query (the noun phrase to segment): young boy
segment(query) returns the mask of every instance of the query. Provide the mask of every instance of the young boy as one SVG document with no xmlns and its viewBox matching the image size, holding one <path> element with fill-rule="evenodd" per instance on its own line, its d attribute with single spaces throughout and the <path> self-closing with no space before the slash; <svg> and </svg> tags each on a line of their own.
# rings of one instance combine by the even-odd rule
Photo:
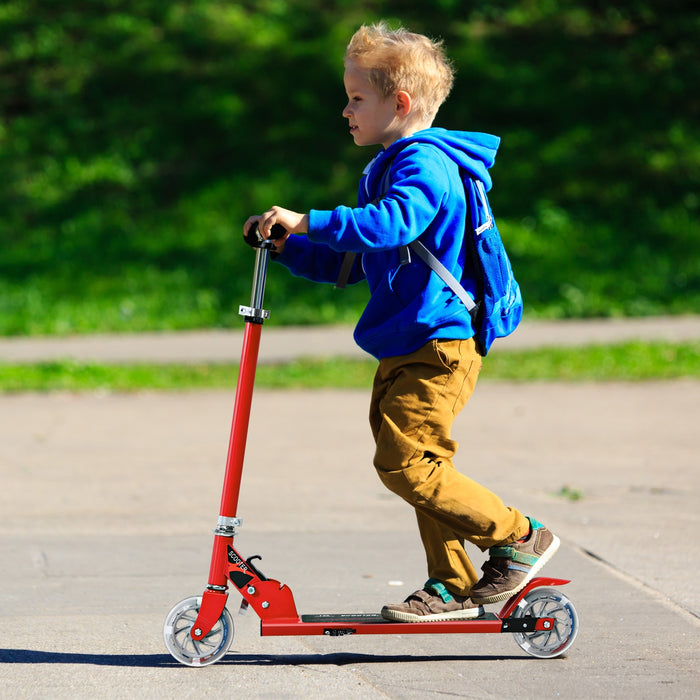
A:
<svg viewBox="0 0 700 700">
<path fill-rule="evenodd" d="M 402 29 L 390 30 L 382 23 L 357 30 L 346 50 L 344 81 L 349 101 L 343 112 L 356 145 L 383 147 L 365 169 L 360 183 L 358 207 L 299 213 L 276 206 L 247 220 L 244 231 L 257 222 L 262 235 L 267 238 L 274 223 L 284 227 L 288 235 L 276 242 L 277 259 L 294 274 L 321 282 L 336 282 L 346 253 L 356 253 L 348 281 L 367 280 L 372 295 L 354 331 L 355 342 L 379 360 L 371 401 L 370 422 L 376 444 L 374 464 L 382 483 L 414 507 L 427 559 L 429 581 L 402 603 L 383 606 L 384 619 L 411 622 L 472 618 L 483 614 L 483 605 L 505 599 L 523 588 L 555 553 L 560 540 L 538 522 L 505 505 L 496 495 L 457 471 L 452 463 L 457 445 L 450 437 L 452 421 L 472 394 L 481 365 L 469 313 L 461 301 L 419 257 L 407 261 L 399 249 L 419 237 L 422 243 L 442 262 L 472 295 L 476 288 L 465 254 L 465 224 L 469 218 L 460 168 L 491 189 L 490 168 L 500 139 L 487 134 L 448 131 L 431 127 L 435 115 L 452 88 L 453 73 L 440 44 Z M 464 550 L 465 540 L 490 553 L 480 579 Z"/>
</svg>

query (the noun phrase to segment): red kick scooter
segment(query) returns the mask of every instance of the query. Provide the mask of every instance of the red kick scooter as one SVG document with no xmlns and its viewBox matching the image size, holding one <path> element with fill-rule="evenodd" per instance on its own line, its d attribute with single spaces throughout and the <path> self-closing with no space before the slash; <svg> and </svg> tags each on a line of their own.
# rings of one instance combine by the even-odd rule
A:
<svg viewBox="0 0 700 700">
<path fill-rule="evenodd" d="M 230 582 L 242 596 L 242 608 L 252 607 L 261 618 L 261 636 L 383 634 L 511 633 L 520 647 L 530 655 L 542 658 L 561 656 L 573 643 L 578 630 L 578 616 L 572 602 L 554 586 L 566 584 L 567 580 L 536 577 L 521 591 L 506 601 L 499 613 L 487 613 L 477 619 L 420 623 L 393 622 L 385 620 L 378 614 L 333 614 L 299 615 L 290 587 L 265 576 L 253 562 L 262 557 L 253 556 L 246 559 L 233 547 L 233 540 L 242 521 L 236 516 L 262 325 L 270 314 L 262 308 L 271 241 L 260 238 L 254 225 L 246 236 L 246 241 L 256 249 L 255 263 L 250 306 L 240 306 L 239 313 L 245 317 L 245 329 L 219 517 L 216 528 L 208 584 L 202 595 L 188 598 L 176 604 L 168 614 L 164 624 L 164 640 L 169 651 L 178 662 L 188 666 L 202 666 L 214 663 L 226 654 L 232 642 L 234 630 L 232 617 L 226 606 Z M 286 233 L 280 225 L 274 225 L 272 238 L 280 238 Z"/>
</svg>

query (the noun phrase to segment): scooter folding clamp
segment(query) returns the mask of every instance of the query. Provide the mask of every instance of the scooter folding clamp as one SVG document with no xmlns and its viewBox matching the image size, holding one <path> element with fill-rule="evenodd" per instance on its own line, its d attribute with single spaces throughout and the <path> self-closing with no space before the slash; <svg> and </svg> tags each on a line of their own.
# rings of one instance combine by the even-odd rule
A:
<svg viewBox="0 0 700 700">
<path fill-rule="evenodd" d="M 245 318 L 253 320 L 255 322 L 261 322 L 269 318 L 270 314 L 269 310 L 253 308 L 249 306 L 241 305 L 239 307 L 239 315 L 244 316 Z"/>
<path fill-rule="evenodd" d="M 242 519 L 235 517 L 232 518 L 223 516 L 218 516 L 217 527 L 213 532 L 215 535 L 227 537 L 232 537 L 236 535 L 240 527 L 242 527 Z"/>
</svg>

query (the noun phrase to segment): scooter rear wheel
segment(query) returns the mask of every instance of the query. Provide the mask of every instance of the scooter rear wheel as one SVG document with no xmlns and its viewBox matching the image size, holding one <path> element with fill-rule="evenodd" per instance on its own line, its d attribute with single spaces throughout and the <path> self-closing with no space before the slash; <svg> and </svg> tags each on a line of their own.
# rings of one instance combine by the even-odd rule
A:
<svg viewBox="0 0 700 700">
<path fill-rule="evenodd" d="M 163 632 L 164 640 L 170 654 L 179 662 L 188 666 L 204 666 L 214 663 L 226 654 L 233 640 L 234 628 L 232 617 L 228 610 L 224 608 L 223 612 L 208 634 L 202 639 L 197 641 L 192 638 L 190 633 L 199 613 L 202 601 L 202 597 L 190 597 L 176 604 L 167 615 L 164 625 Z"/>
<path fill-rule="evenodd" d="M 571 600 L 558 589 L 549 587 L 538 587 L 528 592 L 519 603 L 511 615 L 515 617 L 546 617 L 555 619 L 552 629 L 529 632 L 519 632 L 514 634 L 515 641 L 524 651 L 533 656 L 540 658 L 555 658 L 565 653 L 573 643 L 576 637 L 579 625 L 577 612 Z"/>
</svg>

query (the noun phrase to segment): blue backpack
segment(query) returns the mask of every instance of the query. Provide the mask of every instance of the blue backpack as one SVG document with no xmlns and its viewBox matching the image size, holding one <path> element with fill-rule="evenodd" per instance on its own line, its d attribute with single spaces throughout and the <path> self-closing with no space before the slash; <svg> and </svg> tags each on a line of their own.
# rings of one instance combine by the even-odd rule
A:
<svg viewBox="0 0 700 700">
<path fill-rule="evenodd" d="M 466 229 L 465 234 L 477 284 L 477 302 L 473 310 L 465 303 L 474 323 L 476 343 L 480 354 L 485 356 L 496 338 L 507 336 L 515 330 L 521 321 L 523 310 L 523 302 L 519 285 L 514 276 L 511 264 L 504 246 L 482 183 L 478 180 L 463 176 L 470 214 L 472 235 Z"/>
<path fill-rule="evenodd" d="M 520 288 L 515 278 L 482 183 L 462 171 L 462 178 L 467 199 L 470 223 L 465 229 L 467 251 L 477 286 L 476 301 L 472 299 L 456 278 L 419 239 L 399 249 L 402 265 L 411 261 L 411 250 L 429 266 L 461 300 L 470 314 L 475 332 L 475 341 L 479 354 L 486 356 L 494 340 L 509 335 L 516 329 L 522 317 L 523 305 Z M 336 285 L 339 289 L 345 287 L 356 253 L 346 253 Z M 388 189 L 388 166 L 382 183 L 380 199 Z"/>
</svg>

